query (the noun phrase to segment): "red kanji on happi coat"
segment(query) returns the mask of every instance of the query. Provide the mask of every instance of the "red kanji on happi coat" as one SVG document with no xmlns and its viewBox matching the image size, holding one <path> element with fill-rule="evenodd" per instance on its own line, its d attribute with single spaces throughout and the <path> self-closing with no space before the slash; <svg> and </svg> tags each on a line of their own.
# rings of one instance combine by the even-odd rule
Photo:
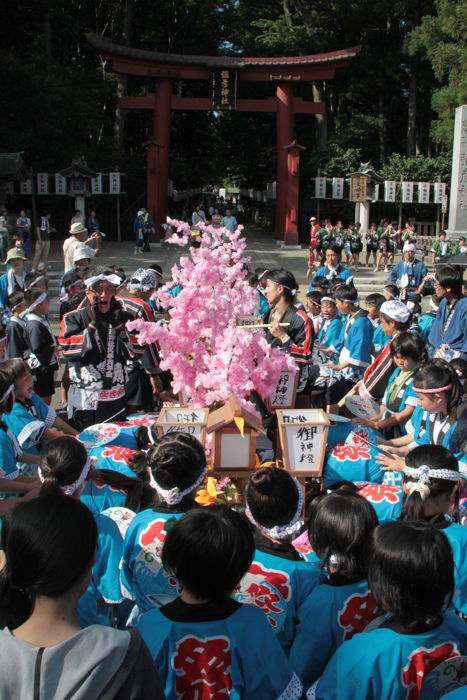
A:
<svg viewBox="0 0 467 700">
<path fill-rule="evenodd" d="M 222 636 L 203 639 L 193 635 L 189 635 L 178 641 L 175 652 L 172 658 L 172 666 L 176 674 L 175 685 L 175 691 L 179 700 L 228 700 L 232 688 L 230 643 L 228 638 Z"/>
<path fill-rule="evenodd" d="M 431 648 L 426 648 L 422 647 L 413 651 L 409 657 L 407 664 L 402 670 L 402 680 L 403 684 L 408 690 L 405 700 L 418 700 L 420 691 L 425 677 L 442 662 L 450 658 L 460 655 L 459 651 L 455 642 L 448 641 Z"/>
</svg>

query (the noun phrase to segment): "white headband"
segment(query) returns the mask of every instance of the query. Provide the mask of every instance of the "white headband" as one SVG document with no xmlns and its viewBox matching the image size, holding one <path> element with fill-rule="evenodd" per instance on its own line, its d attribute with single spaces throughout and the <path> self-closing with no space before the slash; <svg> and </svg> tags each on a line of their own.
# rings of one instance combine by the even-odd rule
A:
<svg viewBox="0 0 467 700">
<path fill-rule="evenodd" d="M 321 299 L 321 303 L 325 301 L 327 301 L 331 302 L 335 304 L 336 303 L 335 299 L 329 296 L 323 296 Z"/>
<path fill-rule="evenodd" d="M 207 467 L 203 469 L 203 470 L 195 483 L 191 485 L 181 492 L 177 486 L 167 490 L 162 488 L 155 479 L 150 469 L 150 486 L 155 489 L 160 498 L 169 505 L 175 505 L 181 502 L 184 497 L 199 487 L 204 481 L 207 471 Z"/>
<path fill-rule="evenodd" d="M 11 384 L 8 388 L 0 398 L 0 404 L 3 404 L 12 392 L 13 392 L 14 388 L 14 384 Z"/>
<path fill-rule="evenodd" d="M 95 458 L 88 456 L 84 465 L 81 473 L 77 480 L 71 484 L 60 487 L 60 491 L 65 495 L 73 495 L 78 489 L 85 481 L 91 468 L 95 462 Z M 42 484 L 45 480 L 41 469 L 39 466 L 38 473 L 39 479 Z"/>
<path fill-rule="evenodd" d="M 293 289 L 290 287 L 281 282 L 279 282 L 269 277 L 266 279 L 268 279 L 277 285 L 280 285 L 291 292 L 292 296 L 296 296 L 298 292 L 298 290 L 297 289 Z"/>
<path fill-rule="evenodd" d="M 405 490 L 409 496 L 415 492 L 419 493 L 421 500 L 425 501 L 430 495 L 431 478 L 436 479 L 442 479 L 452 481 L 458 481 L 464 477 L 461 473 L 453 470 L 445 469 L 431 469 L 426 465 L 422 465 L 417 468 L 406 467 L 402 470 L 404 475 L 415 481 L 405 482 Z"/>
<path fill-rule="evenodd" d="M 105 274 L 100 274 L 89 278 L 85 280 L 85 285 L 87 289 L 91 287 L 100 281 L 105 281 L 114 286 L 118 287 L 122 284 L 122 280 L 118 275 L 114 274 L 104 275 Z"/>
<path fill-rule="evenodd" d="M 298 499 L 296 511 L 290 522 L 286 525 L 276 526 L 269 528 L 264 527 L 255 521 L 248 504 L 245 513 L 251 523 L 267 536 L 274 540 L 284 540 L 288 539 L 300 530 L 302 526 L 300 518 L 302 511 L 304 500 L 304 493 L 298 481 L 293 477 L 292 477 L 297 489 Z"/>
<path fill-rule="evenodd" d="M 42 292 L 34 302 L 32 302 L 30 306 L 26 309 L 25 314 L 25 315 L 32 312 L 34 308 L 35 308 L 42 303 L 47 299 L 47 294 L 46 292 Z"/>
<path fill-rule="evenodd" d="M 40 275 L 32 281 L 26 288 L 25 291 L 27 291 L 36 285 L 37 283 L 43 279 L 45 279 L 44 275 Z"/>
</svg>

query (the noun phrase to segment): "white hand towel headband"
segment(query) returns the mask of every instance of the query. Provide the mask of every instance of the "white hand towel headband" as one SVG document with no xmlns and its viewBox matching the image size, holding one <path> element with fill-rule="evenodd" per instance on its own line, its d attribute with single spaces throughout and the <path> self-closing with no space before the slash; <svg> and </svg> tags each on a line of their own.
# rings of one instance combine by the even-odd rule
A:
<svg viewBox="0 0 467 700">
<path fill-rule="evenodd" d="M 302 526 L 302 522 L 300 518 L 302 511 L 304 500 L 304 493 L 298 481 L 293 477 L 292 477 L 297 489 L 298 498 L 296 511 L 290 522 L 284 525 L 267 528 L 256 522 L 249 508 L 248 503 L 245 513 L 251 523 L 267 536 L 274 540 L 284 540 L 288 539 L 299 531 Z"/>
</svg>

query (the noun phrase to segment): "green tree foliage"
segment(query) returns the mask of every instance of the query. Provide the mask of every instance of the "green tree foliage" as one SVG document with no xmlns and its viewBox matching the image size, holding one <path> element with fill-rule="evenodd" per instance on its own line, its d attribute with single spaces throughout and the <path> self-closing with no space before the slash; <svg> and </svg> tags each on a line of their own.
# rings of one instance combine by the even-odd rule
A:
<svg viewBox="0 0 467 700">
<path fill-rule="evenodd" d="M 448 181 L 450 176 L 451 168 L 450 158 L 446 153 L 434 158 L 430 158 L 419 156 L 405 156 L 394 152 L 387 160 L 381 169 L 380 174 L 387 179 L 398 179 L 401 177 L 405 180 L 417 182 L 432 182 L 436 180 L 440 177 L 442 181 Z"/>
<path fill-rule="evenodd" d="M 449 146 L 452 142 L 454 113 L 456 107 L 467 102 L 467 46 L 466 42 L 467 4 L 461 0 L 435 0 L 436 13 L 423 17 L 420 25 L 413 30 L 408 39 L 408 48 L 411 55 L 421 54 L 426 55 L 431 65 L 437 84 L 432 93 L 432 105 L 437 115 L 432 125 L 432 135 L 436 143 Z"/>
</svg>

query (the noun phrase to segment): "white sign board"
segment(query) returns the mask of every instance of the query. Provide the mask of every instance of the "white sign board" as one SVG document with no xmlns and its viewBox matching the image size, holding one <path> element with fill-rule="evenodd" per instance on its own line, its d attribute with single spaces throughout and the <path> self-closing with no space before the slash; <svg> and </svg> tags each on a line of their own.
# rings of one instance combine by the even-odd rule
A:
<svg viewBox="0 0 467 700">
<path fill-rule="evenodd" d="M 386 180 L 384 183 L 384 188 L 385 194 L 384 198 L 385 202 L 394 202 L 395 200 L 396 185 L 396 181 L 392 180 Z"/>
<path fill-rule="evenodd" d="M 37 195 L 45 195 L 49 193 L 49 189 L 48 174 L 46 173 L 37 173 Z"/>
<path fill-rule="evenodd" d="M 280 408 L 292 408 L 295 404 L 296 395 L 298 380 L 298 371 L 294 370 L 292 371 L 283 371 L 280 375 L 273 395 L 269 400 L 269 409 Z"/>
<path fill-rule="evenodd" d="M 27 180 L 22 180 L 20 184 L 20 193 L 23 195 L 27 195 L 32 193 L 32 183 L 31 179 L 25 179 Z"/>
<path fill-rule="evenodd" d="M 443 204 L 446 188 L 446 184 L 441 182 L 438 182 L 434 183 L 434 202 L 437 204 Z"/>
<path fill-rule="evenodd" d="M 67 193 L 67 184 L 66 177 L 65 177 L 59 173 L 55 173 L 55 194 L 58 195 L 66 195 Z"/>
<path fill-rule="evenodd" d="M 91 178 L 91 190 L 92 194 L 102 194 L 103 192 L 103 178 L 102 173 L 100 173 L 95 177 Z"/>
<path fill-rule="evenodd" d="M 402 181 L 402 203 L 413 203 L 413 197 L 414 183 L 409 181 Z"/>
<path fill-rule="evenodd" d="M 326 196 L 326 178 L 324 177 L 315 177 L 315 198 L 325 198 Z"/>
<path fill-rule="evenodd" d="M 418 202 L 421 204 L 428 204 L 430 199 L 430 182 L 418 182 Z"/>
<path fill-rule="evenodd" d="M 121 190 L 121 172 L 109 172 L 109 193 L 114 194 L 119 194 Z"/>
<path fill-rule="evenodd" d="M 344 178 L 333 177 L 332 182 L 332 197 L 335 199 L 342 199 L 344 190 Z"/>
<path fill-rule="evenodd" d="M 244 316 L 236 318 L 236 326 L 240 327 L 244 327 L 255 326 L 263 324 L 263 320 L 261 316 L 253 315 L 248 316 Z"/>
</svg>

